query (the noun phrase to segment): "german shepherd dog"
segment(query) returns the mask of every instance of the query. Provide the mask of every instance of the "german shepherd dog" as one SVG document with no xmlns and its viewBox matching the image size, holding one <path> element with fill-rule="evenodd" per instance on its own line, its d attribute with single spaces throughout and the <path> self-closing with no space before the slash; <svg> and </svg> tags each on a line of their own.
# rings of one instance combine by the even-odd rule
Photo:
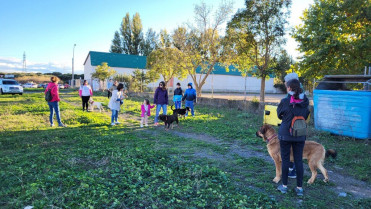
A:
<svg viewBox="0 0 371 209">
<path fill-rule="evenodd" d="M 171 129 L 173 129 L 173 122 L 177 122 L 175 123 L 179 124 L 178 117 L 176 113 L 173 113 L 173 115 L 165 115 L 161 114 L 160 113 L 159 118 L 162 122 L 163 120 L 165 124 L 165 130 L 169 130 L 169 129 L 171 125 Z"/>
<path fill-rule="evenodd" d="M 327 170 L 323 166 L 324 161 L 326 157 L 331 156 L 335 158 L 337 154 L 336 150 L 328 149 L 330 150 L 325 150 L 323 146 L 317 142 L 311 141 L 305 141 L 303 152 L 303 159 L 308 159 L 308 164 L 312 174 L 311 178 L 306 183 L 311 184 L 315 181 L 317 174 L 317 167 L 324 176 L 324 183 L 329 181 Z M 256 136 L 263 138 L 264 141 L 267 142 L 267 146 L 269 154 L 275 162 L 276 171 L 276 175 L 272 182 L 278 183 L 281 179 L 282 172 L 281 167 L 281 158 L 280 145 L 278 137 L 274 129 L 269 125 L 264 125 L 256 132 Z M 291 148 L 290 161 L 294 161 L 292 150 Z"/>
<path fill-rule="evenodd" d="M 191 110 L 189 109 L 191 108 L 187 107 L 183 109 L 173 109 L 173 105 L 171 105 L 171 110 L 173 110 L 173 114 L 181 115 L 184 119 L 185 118 L 185 114 L 189 111 Z"/>
</svg>

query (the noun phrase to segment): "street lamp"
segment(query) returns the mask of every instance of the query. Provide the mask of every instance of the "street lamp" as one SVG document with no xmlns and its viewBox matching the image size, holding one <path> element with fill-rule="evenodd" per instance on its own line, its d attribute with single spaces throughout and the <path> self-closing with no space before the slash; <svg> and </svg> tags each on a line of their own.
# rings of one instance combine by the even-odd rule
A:
<svg viewBox="0 0 371 209">
<path fill-rule="evenodd" d="M 72 77 L 71 86 L 74 87 L 74 52 L 76 44 L 74 44 L 73 51 L 72 66 Z"/>
</svg>

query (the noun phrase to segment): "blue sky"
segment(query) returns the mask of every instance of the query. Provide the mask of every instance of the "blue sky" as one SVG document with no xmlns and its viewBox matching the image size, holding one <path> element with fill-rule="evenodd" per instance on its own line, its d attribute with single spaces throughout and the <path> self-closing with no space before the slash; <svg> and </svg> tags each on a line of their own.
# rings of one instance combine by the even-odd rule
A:
<svg viewBox="0 0 371 209">
<path fill-rule="evenodd" d="M 38 71 L 42 72 L 55 71 L 66 73 L 71 72 L 73 46 L 76 42 L 75 55 L 75 69 L 77 73 L 83 73 L 83 64 L 89 51 L 108 51 L 115 31 L 119 29 L 123 17 L 128 11 L 131 16 L 137 11 L 141 16 L 144 32 L 149 28 L 153 28 L 158 33 L 162 28 L 170 31 L 187 22 L 193 22 L 193 11 L 194 5 L 199 3 L 199 0 L 139 0 L 135 1 L 129 0 L 46 0 L 0 0 L 0 72 L 18 71 L 22 69 L 22 60 L 23 52 L 26 51 L 28 72 Z M 291 10 L 290 26 L 300 24 L 300 17 L 304 9 L 309 7 L 313 0 L 294 0 Z M 297 45 L 294 40 L 288 37 L 288 41 L 285 47 L 294 58 L 298 55 L 295 49 Z M 234 11 L 232 15 L 240 8 L 244 7 L 244 0 L 234 0 Z M 207 4 L 217 8 L 219 0 L 204 0 Z"/>
</svg>

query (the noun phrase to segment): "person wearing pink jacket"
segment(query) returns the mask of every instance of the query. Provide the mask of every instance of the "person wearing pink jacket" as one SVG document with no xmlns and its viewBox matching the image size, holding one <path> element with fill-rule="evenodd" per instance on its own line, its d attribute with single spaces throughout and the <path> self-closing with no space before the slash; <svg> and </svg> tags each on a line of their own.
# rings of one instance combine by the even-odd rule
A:
<svg viewBox="0 0 371 209">
<path fill-rule="evenodd" d="M 53 121 L 54 113 L 56 114 L 58 125 L 60 127 L 65 127 L 67 126 L 63 124 L 61 120 L 60 113 L 59 103 L 60 99 L 59 95 L 58 84 L 59 78 L 54 76 L 52 78 L 51 76 L 51 81 L 47 86 L 44 93 L 45 95 L 50 89 L 50 93 L 52 97 L 52 98 L 49 102 L 48 100 L 48 105 L 50 110 L 50 114 L 49 118 L 50 122 L 50 126 L 53 127 L 54 125 Z"/>
<path fill-rule="evenodd" d="M 154 108 L 156 106 L 154 105 L 151 106 L 149 100 L 147 99 L 146 98 L 141 106 L 141 120 L 140 127 L 143 127 L 143 123 L 144 121 L 146 128 L 148 125 L 148 118 L 150 115 L 150 109 Z"/>
<path fill-rule="evenodd" d="M 94 95 L 93 94 L 91 87 L 88 84 L 87 80 L 84 80 L 83 84 L 80 88 L 79 91 L 79 95 L 82 99 L 83 112 L 84 110 L 85 112 L 85 106 L 86 108 L 87 113 L 88 111 L 88 107 L 90 96 Z"/>
</svg>

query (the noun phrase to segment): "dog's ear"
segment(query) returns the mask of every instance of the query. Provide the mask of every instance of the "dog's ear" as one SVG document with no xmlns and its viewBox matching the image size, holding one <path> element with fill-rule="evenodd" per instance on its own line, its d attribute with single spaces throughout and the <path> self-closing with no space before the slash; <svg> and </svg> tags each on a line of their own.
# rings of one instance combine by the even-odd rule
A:
<svg viewBox="0 0 371 209">
<path fill-rule="evenodd" d="M 265 124 L 260 128 L 260 133 L 264 135 L 267 131 L 269 128 L 269 126 Z"/>
</svg>

